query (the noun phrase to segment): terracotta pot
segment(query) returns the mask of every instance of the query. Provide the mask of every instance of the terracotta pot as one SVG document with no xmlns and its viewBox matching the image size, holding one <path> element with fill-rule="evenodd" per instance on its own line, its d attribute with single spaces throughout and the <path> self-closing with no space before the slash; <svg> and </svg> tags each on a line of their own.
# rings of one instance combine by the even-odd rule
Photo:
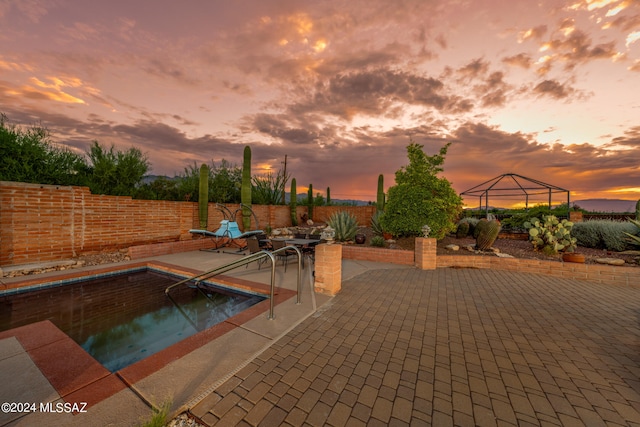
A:
<svg viewBox="0 0 640 427">
<path fill-rule="evenodd" d="M 385 240 L 389 240 L 393 237 L 391 233 L 385 232 L 383 232 L 383 235 L 382 235 Z"/>
<path fill-rule="evenodd" d="M 568 262 L 580 263 L 584 263 L 585 262 L 585 258 L 583 254 L 576 253 L 570 252 L 572 253 L 564 253 L 562 256 L 563 261 Z"/>
<path fill-rule="evenodd" d="M 358 244 L 364 244 L 366 239 L 366 236 L 363 234 L 356 234 L 355 237 L 355 242 Z"/>
</svg>

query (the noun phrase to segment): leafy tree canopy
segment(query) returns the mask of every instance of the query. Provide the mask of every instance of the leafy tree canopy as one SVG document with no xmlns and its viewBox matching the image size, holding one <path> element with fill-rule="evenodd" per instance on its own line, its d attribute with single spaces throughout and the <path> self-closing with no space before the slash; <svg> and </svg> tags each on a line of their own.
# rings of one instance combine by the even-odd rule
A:
<svg viewBox="0 0 640 427">
<path fill-rule="evenodd" d="M 388 199 L 386 203 L 384 213 L 380 220 L 383 230 L 398 236 L 416 236 L 421 234 L 423 225 L 428 225 L 431 229 L 431 236 L 439 239 L 444 237 L 446 233 L 455 229 L 455 222 L 462 209 L 462 201 L 446 178 L 441 178 L 436 175 L 443 171 L 442 167 L 450 143 L 441 148 L 438 154 L 429 156 L 424 153 L 422 145 L 411 142 L 407 147 L 409 164 L 400 168 L 395 175 L 396 185 L 388 189 Z"/>
<path fill-rule="evenodd" d="M 103 147 L 95 140 L 87 153 L 91 164 L 91 173 L 89 181 L 89 186 L 93 194 L 122 195 L 132 195 L 140 185 L 144 176 L 150 169 L 150 164 L 146 156 L 138 149 L 133 147 L 126 151 L 115 150 L 113 144 L 108 150 Z"/>
<path fill-rule="evenodd" d="M 59 185 L 85 185 L 87 176 L 87 166 L 83 156 L 74 153 L 69 150 L 58 147 L 50 140 L 50 134 L 48 130 L 40 126 L 34 126 L 27 128 L 22 128 L 8 123 L 5 114 L 0 114 L 0 175 L 0 180 L 7 181 Z"/>
</svg>

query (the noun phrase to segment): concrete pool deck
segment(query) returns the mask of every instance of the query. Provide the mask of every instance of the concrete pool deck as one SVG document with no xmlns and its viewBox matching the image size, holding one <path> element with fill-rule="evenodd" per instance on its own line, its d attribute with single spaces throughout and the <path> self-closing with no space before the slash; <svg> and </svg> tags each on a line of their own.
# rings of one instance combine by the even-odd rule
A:
<svg viewBox="0 0 640 427">
<path fill-rule="evenodd" d="M 248 320 L 240 319 L 236 325 L 224 325 L 213 341 L 208 342 L 185 355 L 181 355 L 157 370 L 151 362 L 142 361 L 136 369 L 125 368 L 116 376 L 111 374 L 50 323 L 34 325 L 0 333 L 0 398 L 2 402 L 35 403 L 38 411 L 34 413 L 18 412 L 0 412 L 0 426 L 11 425 L 137 425 L 153 416 L 149 404 L 159 407 L 169 402 L 173 414 L 187 409 L 208 394 L 225 379 L 307 317 L 331 298 L 313 292 L 311 270 L 307 264 L 302 276 L 301 304 L 296 304 L 297 270 L 291 261 L 285 273 L 280 264 L 276 270 L 276 286 L 284 289 L 276 295 L 275 319 L 269 320 L 264 310 L 257 316 Z M 132 262 L 113 264 L 119 269 L 144 262 L 164 264 L 203 272 L 237 259 L 238 255 L 198 251 L 156 257 Z M 260 268 L 254 263 L 225 274 L 241 282 L 270 284 L 270 269 L 266 263 Z M 63 413 L 40 413 L 40 404 L 69 402 L 70 400 L 88 402 L 87 412 L 74 415 Z M 26 280 L 56 280 L 62 276 L 104 269 L 103 265 L 37 275 L 1 279 L 8 286 Z M 346 279 L 371 267 L 367 262 L 347 262 L 343 274 Z M 279 302 L 279 294 L 286 294 L 286 300 Z M 73 378 L 64 378 L 66 373 Z"/>
<path fill-rule="evenodd" d="M 269 321 L 259 316 L 229 333 L 170 364 L 79 415 L 31 414 L 7 425 L 137 425 L 152 413 L 136 393 L 158 406 L 171 398 L 173 411 L 187 410 L 207 425 L 508 425 L 640 425 L 640 289 L 597 284 L 592 282 L 516 272 L 472 269 L 440 269 L 425 271 L 410 267 L 344 260 L 342 291 L 332 299 L 312 292 L 308 271 L 304 278 L 301 306 L 292 298 L 275 307 L 276 320 Z M 29 364 L 30 359 L 11 338 L 0 341 L 0 397 L 54 399 L 56 394 Z M 153 258 L 167 263 L 204 270 L 219 256 L 205 253 L 188 253 Z M 255 281 L 267 269 L 252 266 L 238 271 L 241 278 Z M 23 395 L 12 394 L 17 373 L 25 373 Z M 290 265 L 282 283 L 295 288 L 295 271 Z"/>
</svg>

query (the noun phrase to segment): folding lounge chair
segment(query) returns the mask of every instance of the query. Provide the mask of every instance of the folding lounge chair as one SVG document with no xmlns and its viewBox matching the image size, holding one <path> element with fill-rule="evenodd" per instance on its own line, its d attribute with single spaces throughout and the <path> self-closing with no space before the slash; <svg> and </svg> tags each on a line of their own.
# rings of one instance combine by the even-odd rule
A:
<svg viewBox="0 0 640 427">
<path fill-rule="evenodd" d="M 247 247 L 245 242 L 239 242 L 251 236 L 255 236 L 265 232 L 262 230 L 256 230 L 244 232 L 244 233 L 239 230 L 237 222 L 225 219 L 221 221 L 220 226 L 215 232 L 199 229 L 193 229 L 189 230 L 190 233 L 200 235 L 203 237 L 211 237 L 215 244 L 215 248 L 204 250 L 218 250 L 225 247 L 231 246 L 235 246 L 238 248 L 237 252 L 243 252 Z"/>
</svg>

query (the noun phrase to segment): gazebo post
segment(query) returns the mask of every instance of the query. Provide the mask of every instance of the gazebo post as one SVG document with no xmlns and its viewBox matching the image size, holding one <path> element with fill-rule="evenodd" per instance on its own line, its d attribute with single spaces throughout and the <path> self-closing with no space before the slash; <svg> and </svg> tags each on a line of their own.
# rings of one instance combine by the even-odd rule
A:
<svg viewBox="0 0 640 427">
<path fill-rule="evenodd" d="M 487 218 L 488 220 L 489 215 L 488 196 L 488 192 L 489 191 L 485 192 L 485 218 Z"/>
</svg>

